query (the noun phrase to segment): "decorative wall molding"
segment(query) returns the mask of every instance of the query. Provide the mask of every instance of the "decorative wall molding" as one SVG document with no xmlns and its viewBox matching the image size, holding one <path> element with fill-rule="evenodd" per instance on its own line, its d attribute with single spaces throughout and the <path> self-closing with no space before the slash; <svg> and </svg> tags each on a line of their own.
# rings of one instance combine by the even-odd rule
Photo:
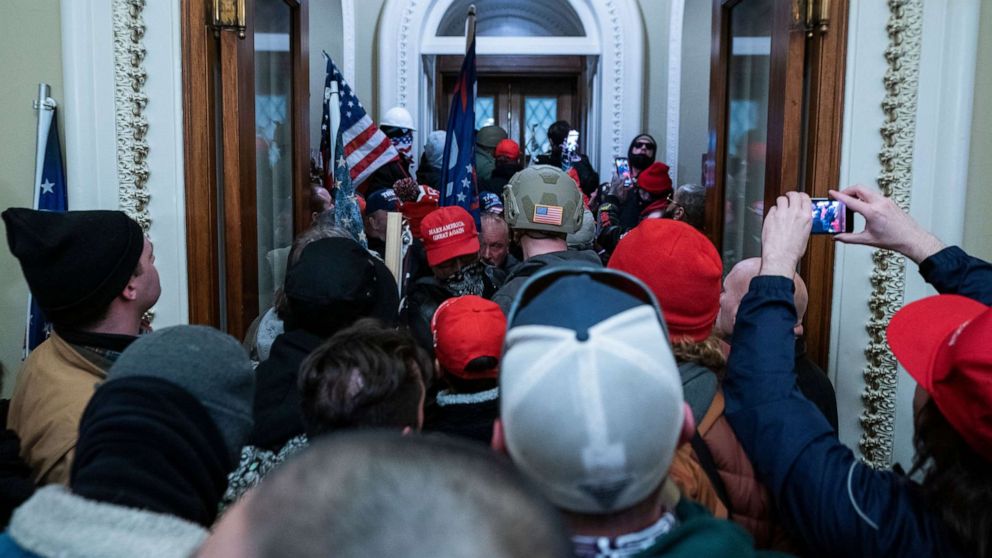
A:
<svg viewBox="0 0 992 558">
<path fill-rule="evenodd" d="M 143 65 L 146 54 L 144 43 L 145 26 L 142 14 L 145 7 L 145 0 L 113 0 L 114 90 L 117 138 L 117 162 L 120 208 L 137 221 L 147 233 L 151 224 L 147 206 L 150 198 L 147 186 L 149 171 L 148 159 L 149 147 L 147 140 L 148 122 L 144 112 L 148 99 L 145 89 L 147 74 Z"/>
<path fill-rule="evenodd" d="M 888 67 L 884 77 L 885 95 L 882 106 L 886 121 L 881 129 L 882 147 L 879 155 L 882 171 L 877 180 L 880 190 L 905 210 L 909 210 L 913 173 L 913 160 L 923 23 L 923 0 L 888 0 L 890 15 L 886 28 L 890 43 L 884 54 Z M 873 268 L 870 279 L 872 290 L 869 300 L 868 343 L 865 353 L 867 361 L 863 374 L 865 386 L 862 396 L 865 408 L 859 419 L 864 430 L 858 444 L 866 462 L 875 468 L 888 468 L 892 462 L 896 409 L 896 396 L 898 365 L 886 342 L 885 331 L 892 316 L 903 304 L 906 284 L 904 256 L 888 250 L 876 250 L 872 256 Z"/>
<path fill-rule="evenodd" d="M 611 172 L 612 157 L 626 153 L 624 138 L 630 138 L 641 131 L 643 107 L 644 25 L 637 0 L 569 0 L 582 21 L 587 37 L 577 42 L 569 38 L 524 38 L 480 37 L 477 42 L 477 54 L 580 54 L 598 58 L 600 66 L 597 74 L 596 103 L 589 117 L 597 122 L 589 128 L 600 132 L 584 147 L 605 172 Z M 425 92 L 421 91 L 424 55 L 457 53 L 465 49 L 463 40 L 453 41 L 445 37 L 436 37 L 436 25 L 453 0 L 386 0 L 378 28 L 378 114 L 393 106 L 405 106 L 420 128 L 431 128 Z M 561 45 L 574 45 L 575 51 L 564 52 Z M 425 134 L 418 134 L 417 141 L 421 142 Z M 448 52 L 453 44 L 456 50 Z"/>
</svg>

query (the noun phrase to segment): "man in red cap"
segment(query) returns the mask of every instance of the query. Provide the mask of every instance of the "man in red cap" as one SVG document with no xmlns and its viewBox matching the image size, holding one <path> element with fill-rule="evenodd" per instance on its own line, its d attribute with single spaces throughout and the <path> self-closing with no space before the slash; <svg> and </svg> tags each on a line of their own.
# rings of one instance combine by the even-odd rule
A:
<svg viewBox="0 0 992 558">
<path fill-rule="evenodd" d="M 523 167 L 520 162 L 520 149 L 518 144 L 510 139 L 503 139 L 496 146 L 494 151 L 495 163 L 494 170 L 488 179 L 480 180 L 480 191 L 488 191 L 502 197 L 503 187 L 509 182 L 513 175 L 520 171 Z"/>
<path fill-rule="evenodd" d="M 608 253 L 612 252 L 623 235 L 643 220 L 651 218 L 661 218 L 669 203 L 673 190 L 668 165 L 661 162 L 655 162 L 639 173 L 634 183 L 629 187 L 615 177 L 607 191 L 603 201 L 598 210 L 598 217 L 601 231 L 597 239 L 598 244 Z"/>
<path fill-rule="evenodd" d="M 890 199 L 860 185 L 830 194 L 866 218 L 864 231 L 837 235 L 837 241 L 895 250 L 917 263 L 924 278 L 943 294 L 909 304 L 893 316 L 887 332 L 891 350 L 918 384 L 914 407 L 916 453 L 911 477 L 898 472 L 872 469 L 838 441 L 823 415 L 795 388 L 793 326 L 797 316 L 792 302 L 794 269 L 805 251 L 812 222 L 812 206 L 808 195 L 792 192 L 778 198 L 763 225 L 761 270 L 738 308 L 726 381 L 728 418 L 783 513 L 818 554 L 836 556 L 988 556 L 992 547 L 992 400 L 992 344 L 992 310 L 992 265 L 947 246 L 922 228 Z"/>
<path fill-rule="evenodd" d="M 429 351 L 433 351 L 433 338 L 430 328 L 430 323 L 439 305 L 446 299 L 457 296 L 473 295 L 491 298 L 499 286 L 494 274 L 479 258 L 480 244 L 474 219 L 465 209 L 457 206 L 440 207 L 426 216 L 421 221 L 421 236 L 432 275 L 418 279 L 409 287 L 403 311 L 403 322 L 407 324 L 420 345 Z"/>
<path fill-rule="evenodd" d="M 714 330 L 720 307 L 722 271 L 722 259 L 711 241 L 688 224 L 668 219 L 651 219 L 634 228 L 621 240 L 609 262 L 609 267 L 631 274 L 644 282 L 656 297 L 662 310 L 682 381 L 685 400 L 693 412 L 699 437 L 692 445 L 692 458 L 701 466 L 728 509 L 732 511 L 732 518 L 751 533 L 759 548 L 789 549 L 788 539 L 774 512 L 767 488 L 758 482 L 751 463 L 726 419 L 723 393 L 719 381 L 725 362 L 720 342 Z"/>
<path fill-rule="evenodd" d="M 506 331 L 506 318 L 497 304 L 474 295 L 467 295 L 446 300 L 438 307 L 431 324 L 434 341 L 436 371 L 448 387 L 438 393 L 435 405 L 425 420 L 424 430 L 431 430 L 468 438 L 488 445 L 492 438 L 492 427 L 499 414 L 498 379 L 499 360 Z"/>
</svg>

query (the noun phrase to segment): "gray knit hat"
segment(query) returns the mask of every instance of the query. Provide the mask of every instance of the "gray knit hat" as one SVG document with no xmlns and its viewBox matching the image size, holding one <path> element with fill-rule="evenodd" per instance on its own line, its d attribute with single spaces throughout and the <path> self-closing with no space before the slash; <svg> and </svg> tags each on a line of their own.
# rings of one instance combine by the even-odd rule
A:
<svg viewBox="0 0 992 558">
<path fill-rule="evenodd" d="M 236 463 L 242 447 L 246 444 L 253 427 L 253 404 L 255 388 L 255 379 L 247 353 L 234 338 L 211 327 L 181 325 L 163 329 L 139 338 L 124 351 L 108 372 L 108 381 L 135 376 L 157 377 L 178 385 L 195 397 L 206 409 L 224 438 L 228 452 Z"/>
</svg>

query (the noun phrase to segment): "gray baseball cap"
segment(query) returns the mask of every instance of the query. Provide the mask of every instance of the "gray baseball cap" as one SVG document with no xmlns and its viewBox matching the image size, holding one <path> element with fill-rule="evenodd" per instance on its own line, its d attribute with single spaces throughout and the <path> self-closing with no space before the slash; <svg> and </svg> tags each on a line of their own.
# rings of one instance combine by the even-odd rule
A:
<svg viewBox="0 0 992 558">
<path fill-rule="evenodd" d="M 681 379 L 658 306 L 649 290 L 638 279 L 616 270 L 581 268 L 555 268 L 532 277 L 523 288 L 510 313 L 500 376 L 501 415 L 507 449 L 515 464 L 542 489 L 546 497 L 562 510 L 601 515 L 625 509 L 647 498 L 664 480 L 676 451 L 685 418 Z"/>
</svg>

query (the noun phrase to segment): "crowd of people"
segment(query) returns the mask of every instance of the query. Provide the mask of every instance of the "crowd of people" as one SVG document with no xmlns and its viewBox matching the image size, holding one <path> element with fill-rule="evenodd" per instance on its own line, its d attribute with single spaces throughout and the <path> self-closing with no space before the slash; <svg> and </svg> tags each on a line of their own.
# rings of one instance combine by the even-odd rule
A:
<svg viewBox="0 0 992 558">
<path fill-rule="evenodd" d="M 383 128 L 404 154 L 397 168 L 379 170 L 361 187 L 364 240 L 334 225 L 334 197 L 325 185 L 310 187 L 311 224 L 291 245 L 274 305 L 260 316 L 241 342 L 211 327 L 183 325 L 152 330 L 143 318 L 161 293 L 152 246 L 137 223 L 118 211 L 42 212 L 15 207 L 2 212 L 9 246 L 53 331 L 25 360 L 6 408 L 0 448 L 0 556 L 551 556 L 992 556 L 992 265 L 941 243 L 889 199 L 861 185 L 830 193 L 865 219 L 862 232 L 837 234 L 836 241 L 894 250 L 911 259 L 940 294 L 908 304 L 893 317 L 887 331 L 890 348 L 918 385 L 913 409 L 916 457 L 910 472 L 871 469 L 837 439 L 838 408 L 830 380 L 805 353 L 806 287 L 796 271 L 806 249 L 815 210 L 803 192 L 780 196 L 763 221 L 761 255 L 724 270 L 718 250 L 702 232 L 706 191 L 697 184 L 674 186 L 649 134 L 635 136 L 627 152 L 631 174 L 601 184 L 587 158 L 567 143 L 569 123 L 557 122 L 547 131 L 552 150 L 525 167 L 520 147 L 495 125 L 479 130 L 477 156 L 481 218 L 458 206 L 437 206 L 443 132 L 431 132 L 416 172 L 411 166 L 412 120 L 393 110 Z M 388 213 L 402 212 L 408 231 L 400 278 L 386 266 Z"/>
</svg>

